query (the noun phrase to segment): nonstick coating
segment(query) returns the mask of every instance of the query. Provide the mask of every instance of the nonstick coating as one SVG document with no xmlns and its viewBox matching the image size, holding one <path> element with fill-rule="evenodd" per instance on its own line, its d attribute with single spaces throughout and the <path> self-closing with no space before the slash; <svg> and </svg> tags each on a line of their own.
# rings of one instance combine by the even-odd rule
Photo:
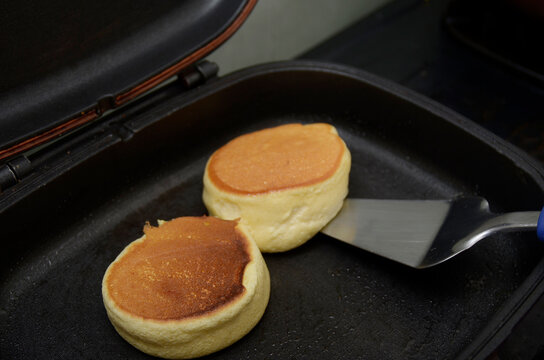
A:
<svg viewBox="0 0 544 360">
<path fill-rule="evenodd" d="M 149 357 L 129 345 L 114 330 L 106 316 L 101 297 L 101 280 L 106 268 L 126 245 L 141 236 L 144 222 L 187 215 L 201 215 L 206 212 L 201 199 L 203 169 L 208 156 L 221 144 L 242 133 L 287 122 L 327 122 L 336 126 L 353 154 L 349 196 L 377 198 L 446 198 L 463 193 L 485 195 L 495 211 L 536 210 L 542 203 L 542 173 L 525 156 L 459 116 L 364 73 L 353 73 L 342 68 L 303 64 L 254 68 L 203 86 L 190 95 L 181 95 L 138 113 L 126 124 L 152 123 L 128 140 L 112 146 L 33 193 L 1 214 L 3 254 L 2 261 L 0 359 L 144 359 Z M 424 270 L 411 269 L 318 234 L 305 245 L 285 253 L 264 255 L 271 274 L 271 299 L 260 323 L 245 338 L 208 358 L 243 359 L 411 359 L 451 359 L 464 350 L 496 316 L 541 260 L 544 249 L 531 234 L 507 234 L 491 237 L 444 264 Z"/>
</svg>

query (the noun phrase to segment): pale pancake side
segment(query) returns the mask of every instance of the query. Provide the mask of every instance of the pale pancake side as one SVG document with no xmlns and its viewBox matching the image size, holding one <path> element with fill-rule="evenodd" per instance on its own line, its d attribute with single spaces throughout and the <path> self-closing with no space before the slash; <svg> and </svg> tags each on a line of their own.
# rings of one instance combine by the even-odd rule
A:
<svg viewBox="0 0 544 360">
<path fill-rule="evenodd" d="M 235 224 L 235 231 L 239 233 L 244 241 L 248 260 L 243 272 L 242 279 L 243 292 L 231 297 L 230 301 L 218 302 L 215 306 L 200 312 L 187 313 L 184 317 L 162 319 L 147 318 L 125 310 L 115 301 L 110 292 L 109 277 L 116 264 L 133 251 L 131 247 L 145 244 L 146 235 L 128 245 L 107 270 L 103 279 L 102 290 L 104 303 L 110 320 L 119 334 L 132 345 L 149 354 L 165 358 L 180 359 L 192 358 L 205 355 L 219 350 L 240 339 L 255 326 L 262 316 L 268 302 L 270 287 L 269 274 L 261 254 L 253 240 L 242 224 Z M 161 222 L 159 228 L 165 226 L 166 222 Z"/>
</svg>

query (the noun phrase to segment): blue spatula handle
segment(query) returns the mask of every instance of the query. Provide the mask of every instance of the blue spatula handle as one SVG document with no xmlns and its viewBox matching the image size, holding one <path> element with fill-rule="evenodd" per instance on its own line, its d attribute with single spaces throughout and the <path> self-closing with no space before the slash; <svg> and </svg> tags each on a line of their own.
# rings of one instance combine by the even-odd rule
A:
<svg viewBox="0 0 544 360">
<path fill-rule="evenodd" d="M 538 238 L 542 241 L 544 241 L 544 206 L 539 216 L 537 224 L 537 234 Z"/>
</svg>

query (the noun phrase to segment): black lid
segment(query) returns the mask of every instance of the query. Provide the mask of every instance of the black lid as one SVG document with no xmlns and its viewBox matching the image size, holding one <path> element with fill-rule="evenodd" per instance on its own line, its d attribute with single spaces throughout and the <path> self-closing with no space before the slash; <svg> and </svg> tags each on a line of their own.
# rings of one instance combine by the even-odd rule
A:
<svg viewBox="0 0 544 360">
<path fill-rule="evenodd" d="M 140 0 L 84 1 L 51 0 L 44 2 L 25 0 L 9 0 L 0 2 L 0 160 L 44 142 L 99 116 L 98 102 L 104 98 L 114 107 L 122 104 L 165 80 L 210 52 L 224 41 L 238 28 L 254 6 L 256 0 L 172 0 L 150 1 Z"/>
</svg>

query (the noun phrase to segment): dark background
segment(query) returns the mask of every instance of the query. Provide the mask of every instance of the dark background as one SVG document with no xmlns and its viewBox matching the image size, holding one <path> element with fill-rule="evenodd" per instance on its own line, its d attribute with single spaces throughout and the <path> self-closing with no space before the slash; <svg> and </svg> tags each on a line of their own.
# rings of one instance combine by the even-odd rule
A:
<svg viewBox="0 0 544 360">
<path fill-rule="evenodd" d="M 542 49 L 544 42 L 544 13 L 537 1 L 490 1 L 484 0 L 452 1 L 396 0 L 300 57 L 307 59 L 316 59 L 354 66 L 401 84 L 433 99 L 465 116 L 526 151 L 544 164 L 544 59 Z M 531 359 L 544 358 L 544 296 L 537 303 L 513 330 L 511 335 L 497 349 L 491 359 Z"/>
</svg>

